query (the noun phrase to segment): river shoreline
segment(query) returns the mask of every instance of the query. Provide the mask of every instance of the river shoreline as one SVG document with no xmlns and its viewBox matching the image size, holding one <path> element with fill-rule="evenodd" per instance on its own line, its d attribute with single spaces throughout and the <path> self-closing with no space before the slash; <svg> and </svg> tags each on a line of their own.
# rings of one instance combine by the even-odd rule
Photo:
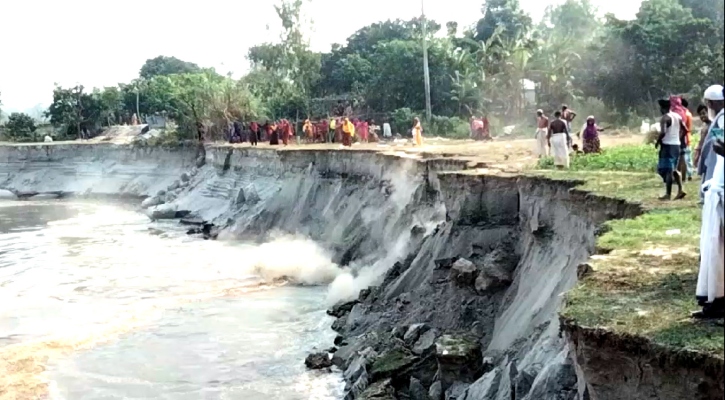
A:
<svg viewBox="0 0 725 400">
<path fill-rule="evenodd" d="M 516 399 L 597 398 L 581 366 L 588 363 L 570 335 L 560 335 L 561 331 L 576 332 L 559 323 L 560 295 L 574 286 L 588 258 L 596 251 L 596 236 L 602 223 L 613 218 L 631 218 L 643 213 L 638 205 L 577 190 L 577 182 L 560 181 L 484 168 L 479 162 L 436 155 L 324 149 L 258 149 L 219 145 L 206 146 L 202 156 L 197 148 L 159 149 L 106 145 L 54 145 L 49 154 L 42 146 L 15 148 L 0 147 L 0 157 L 6 176 L 0 176 L 0 188 L 22 191 L 57 191 L 81 193 L 116 193 L 159 198 L 163 203 L 151 207 L 186 211 L 225 228 L 222 234 L 238 238 L 266 236 L 273 230 L 300 234 L 315 240 L 333 253 L 335 262 L 353 271 L 348 282 L 334 282 L 329 291 L 340 291 L 339 303 L 357 299 L 333 326 L 340 334 L 335 360 L 348 381 L 351 398 L 396 398 L 424 390 L 459 399 L 508 398 L 513 387 Z M 638 378 L 640 387 L 675 379 L 663 372 L 656 376 Z M 70 182 L 59 175 L 48 177 L 48 168 L 54 166 L 77 178 Z M 689 378 L 695 387 L 701 379 L 711 380 L 704 371 L 693 371 Z M 451 359 L 452 347 L 466 349 Z M 722 371 L 722 361 L 713 363 Z"/>
</svg>

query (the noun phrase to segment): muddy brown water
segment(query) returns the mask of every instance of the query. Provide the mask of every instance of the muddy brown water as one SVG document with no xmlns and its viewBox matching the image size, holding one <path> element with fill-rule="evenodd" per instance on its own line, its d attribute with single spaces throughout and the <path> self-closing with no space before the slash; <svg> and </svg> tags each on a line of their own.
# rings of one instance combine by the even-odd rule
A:
<svg viewBox="0 0 725 400">
<path fill-rule="evenodd" d="M 28 201 L 0 202 L 0 399 L 281 399 L 339 399 L 342 387 L 338 375 L 306 371 L 302 360 L 311 349 L 328 347 L 334 337 L 325 309 L 325 288 L 319 287 L 266 286 L 253 272 L 260 256 L 255 246 L 231 241 L 205 241 L 185 235 L 185 229 L 173 223 L 152 223 L 130 205 L 68 200 L 36 202 Z"/>
</svg>

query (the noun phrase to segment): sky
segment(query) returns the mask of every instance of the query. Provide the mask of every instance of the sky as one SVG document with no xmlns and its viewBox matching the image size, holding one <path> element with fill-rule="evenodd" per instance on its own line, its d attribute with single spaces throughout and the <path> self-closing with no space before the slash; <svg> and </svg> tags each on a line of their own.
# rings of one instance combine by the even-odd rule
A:
<svg viewBox="0 0 725 400">
<path fill-rule="evenodd" d="M 280 24 L 273 7 L 277 0 L 122 0 L 3 0 L 0 16 L 0 98 L 4 114 L 10 111 L 38 111 L 51 103 L 54 82 L 66 87 L 81 84 L 88 88 L 110 86 L 136 78 L 140 68 L 146 60 L 161 55 L 172 56 L 236 76 L 242 75 L 249 67 L 246 55 L 249 48 L 260 43 L 279 39 Z M 306 11 L 312 21 L 309 36 L 312 49 L 326 52 L 333 43 L 340 43 L 361 27 L 386 19 L 408 19 L 421 14 L 421 0 L 368 0 L 356 3 L 338 0 L 308 0 Z M 448 21 L 458 21 L 460 26 L 471 25 L 480 18 L 483 0 L 424 0 L 426 16 L 442 24 Z M 622 18 L 633 18 L 642 0 L 629 1 L 591 0 L 601 13 L 611 12 Z M 547 6 L 558 4 L 564 0 L 520 0 L 521 5 L 536 21 L 540 20 Z"/>
</svg>

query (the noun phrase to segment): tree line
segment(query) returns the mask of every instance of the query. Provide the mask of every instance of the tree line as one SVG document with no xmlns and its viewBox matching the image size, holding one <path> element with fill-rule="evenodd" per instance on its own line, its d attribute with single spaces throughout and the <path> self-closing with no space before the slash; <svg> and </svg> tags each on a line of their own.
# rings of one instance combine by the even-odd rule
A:
<svg viewBox="0 0 725 400">
<path fill-rule="evenodd" d="M 427 122 L 427 132 L 466 134 L 466 122 L 469 116 L 487 114 L 492 121 L 508 124 L 519 123 L 537 108 L 553 110 L 567 103 L 615 123 L 625 124 L 630 116 L 655 116 L 655 99 L 671 94 L 684 94 L 698 99 L 704 87 L 722 81 L 725 70 L 723 0 L 644 0 L 634 20 L 621 20 L 610 14 L 601 19 L 589 0 L 569 0 L 558 6 L 548 8 L 542 21 L 534 22 L 515 0 L 488 0 L 481 8 L 481 19 L 471 27 L 459 27 L 457 23 L 428 20 L 425 39 L 422 17 L 378 22 L 362 28 L 326 53 L 313 52 L 303 34 L 302 0 L 283 0 L 275 7 L 283 29 L 279 41 L 257 45 L 248 51 L 251 71 L 238 80 L 172 57 L 158 57 L 145 62 L 136 80 L 113 87 L 86 90 L 82 87 L 56 87 L 47 116 L 66 138 L 74 138 L 81 131 L 129 121 L 131 115 L 163 114 L 175 121 L 181 134 L 192 136 L 196 122 L 205 121 L 212 126 L 222 126 L 233 120 L 323 117 L 342 104 L 351 106 L 362 117 L 378 118 L 387 117 L 399 124 L 424 110 L 423 39 L 428 43 L 433 119 Z M 536 89 L 536 104 L 528 102 L 521 82 L 533 81 Z"/>
</svg>

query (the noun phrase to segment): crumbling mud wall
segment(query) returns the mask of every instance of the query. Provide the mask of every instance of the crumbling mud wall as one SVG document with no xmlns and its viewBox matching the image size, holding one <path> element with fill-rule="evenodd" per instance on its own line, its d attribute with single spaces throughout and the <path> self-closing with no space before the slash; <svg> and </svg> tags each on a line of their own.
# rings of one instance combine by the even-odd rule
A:
<svg viewBox="0 0 725 400">
<path fill-rule="evenodd" d="M 558 321 L 561 295 L 576 284 L 579 267 L 594 251 L 596 231 L 605 220 L 638 216 L 640 207 L 621 201 L 599 197 L 573 189 L 577 183 L 522 176 L 480 175 L 455 159 L 422 159 L 363 151 L 258 149 L 222 146 L 192 147 L 169 150 L 108 145 L 57 145 L 0 147 L 0 188 L 19 194 L 106 194 L 144 196 L 143 207 L 154 218 L 194 217 L 221 227 L 220 240 L 268 240 L 282 234 L 299 234 L 318 242 L 346 272 L 329 285 L 330 301 L 337 304 L 328 313 L 336 318 L 332 328 L 339 332 L 332 361 L 344 372 L 348 399 L 556 399 L 663 398 L 632 386 L 625 390 L 618 379 L 604 379 L 595 373 L 614 366 L 598 361 L 597 344 Z M 723 389 L 696 382 L 704 375 L 694 368 L 682 384 L 711 394 Z M 664 374 L 661 369 L 650 369 L 655 380 Z M 706 371 L 722 373 L 722 362 Z"/>
</svg>

